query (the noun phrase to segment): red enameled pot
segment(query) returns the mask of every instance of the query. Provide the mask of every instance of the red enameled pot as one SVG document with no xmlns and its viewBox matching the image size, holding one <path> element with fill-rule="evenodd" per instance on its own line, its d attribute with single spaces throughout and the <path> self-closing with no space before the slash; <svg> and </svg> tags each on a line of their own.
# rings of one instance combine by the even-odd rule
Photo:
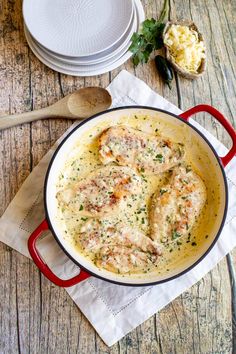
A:
<svg viewBox="0 0 236 354">
<path fill-rule="evenodd" d="M 133 286 L 141 286 L 161 283 L 176 278 L 190 270 L 204 258 L 210 251 L 216 242 L 222 230 L 226 218 L 228 202 L 228 190 L 224 168 L 236 154 L 236 133 L 234 129 L 224 116 L 214 108 L 208 105 L 199 105 L 192 108 L 178 116 L 172 113 L 151 107 L 139 106 L 131 106 L 113 109 L 98 114 L 83 121 L 66 136 L 55 152 L 49 165 L 45 180 L 44 193 L 44 198 L 46 218 L 37 228 L 28 239 L 28 249 L 33 260 L 42 273 L 55 284 L 62 287 L 68 287 L 76 284 L 84 280 L 92 275 L 111 282 L 118 284 Z M 196 252 L 194 256 L 187 258 L 186 262 L 169 273 L 165 274 L 148 275 L 138 278 L 127 276 L 123 276 L 100 269 L 90 262 L 64 240 L 60 227 L 56 224 L 56 215 L 55 190 L 56 180 L 66 160 L 67 155 L 75 143 L 79 141 L 81 135 L 100 122 L 109 121 L 111 126 L 121 116 L 140 113 L 148 115 L 154 119 L 161 116 L 161 118 L 174 124 L 178 129 L 182 129 L 183 134 L 188 134 L 188 138 L 193 141 L 196 141 L 201 149 L 214 166 L 214 171 L 220 190 L 220 206 L 218 215 L 214 221 L 214 226 L 208 238 Z M 55 239 L 64 251 L 81 269 L 78 275 L 66 280 L 61 279 L 53 273 L 41 257 L 36 246 L 36 242 L 44 231 L 50 229 Z M 207 112 L 212 115 L 215 119 L 221 123 L 231 137 L 233 143 L 231 148 L 227 154 L 223 157 L 219 157 L 211 144 L 201 132 L 188 122 L 190 116 L 199 112 Z"/>
</svg>

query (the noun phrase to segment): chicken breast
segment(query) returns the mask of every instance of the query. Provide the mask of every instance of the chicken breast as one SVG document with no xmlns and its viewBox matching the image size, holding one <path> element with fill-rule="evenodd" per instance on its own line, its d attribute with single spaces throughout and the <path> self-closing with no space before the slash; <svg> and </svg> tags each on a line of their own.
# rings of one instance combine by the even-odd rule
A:
<svg viewBox="0 0 236 354">
<path fill-rule="evenodd" d="M 182 161 L 184 156 L 184 149 L 183 144 L 171 142 L 169 139 L 145 133 L 141 131 L 123 126 L 113 126 L 104 131 L 99 138 L 99 158 L 103 164 L 107 164 L 111 162 L 115 162 L 122 166 L 129 166 L 145 173 L 150 174 L 157 174 L 165 171 L 173 167 Z"/>
<path fill-rule="evenodd" d="M 158 259 L 158 255 L 156 254 L 145 253 L 137 249 L 134 249 L 122 246 L 108 247 L 110 246 L 101 248 L 96 263 L 98 267 L 101 267 L 109 271 L 114 272 L 121 274 L 130 273 L 137 273 L 141 272 L 144 273 L 157 263 Z"/>
<path fill-rule="evenodd" d="M 109 226 L 96 219 L 89 219 L 81 229 L 79 236 L 79 241 L 81 246 L 85 252 L 94 253 L 97 265 L 111 271 L 122 273 L 130 272 L 135 270 L 136 272 L 148 265 L 156 262 L 161 253 L 160 246 L 148 237 L 141 231 L 122 224 Z"/>
<path fill-rule="evenodd" d="M 174 169 L 170 182 L 170 183 L 159 190 L 154 195 L 151 202 L 150 215 L 151 237 L 154 240 L 158 242 L 169 243 L 189 233 L 204 206 L 206 199 L 206 188 L 204 183 L 198 175 L 187 167 L 181 166 Z"/>
<path fill-rule="evenodd" d="M 88 216 L 100 216 L 109 214 L 115 211 L 119 207 L 126 196 L 139 193 L 141 189 L 141 179 L 130 167 L 111 166 L 107 166 L 97 170 L 89 175 L 84 179 L 60 191 L 56 195 L 59 205 L 69 209 L 75 213 L 80 212 L 81 215 Z"/>
</svg>

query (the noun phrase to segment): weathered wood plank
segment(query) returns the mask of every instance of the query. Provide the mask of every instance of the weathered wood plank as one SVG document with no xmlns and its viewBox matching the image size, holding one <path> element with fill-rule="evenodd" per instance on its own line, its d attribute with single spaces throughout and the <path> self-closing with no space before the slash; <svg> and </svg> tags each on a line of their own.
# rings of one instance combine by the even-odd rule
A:
<svg viewBox="0 0 236 354">
<path fill-rule="evenodd" d="M 2 115 L 20 112 L 30 109 L 28 90 L 30 74 L 27 55 L 28 49 L 22 40 L 21 29 L 21 19 L 18 15 L 21 11 L 19 2 L 12 2 L 3 1 L 0 14 L 2 27 L 0 35 L 1 57 L 0 85 L 1 103 L 0 109 Z M 20 282 L 18 282 L 18 275 L 20 271 L 20 258 L 25 263 L 23 267 L 27 274 L 26 270 L 29 265 L 29 261 L 7 247 L 1 244 L 0 256 L 1 270 L 1 276 L 3 287 L 1 294 L 1 352 L 9 353 L 18 352 L 21 345 L 23 332 L 20 330 L 19 321 L 22 319 L 22 311 L 29 312 L 28 303 L 25 306 L 19 307 L 20 297 Z M 0 171 L 1 199 L 1 214 L 3 212 L 27 176 L 30 172 L 30 159 L 28 158 L 30 150 L 30 126 L 24 126 L 4 131 L 0 133 L 0 146 L 2 166 Z M 29 299 L 29 296 L 24 299 Z"/>
<path fill-rule="evenodd" d="M 192 104 L 205 103 L 212 104 L 223 112 L 227 117 L 233 121 L 230 111 L 222 98 L 222 81 L 216 78 L 221 74 L 222 67 L 215 65 L 217 54 L 220 63 L 224 63 L 225 67 L 229 68 L 229 60 L 223 51 L 217 53 L 224 40 L 225 27 L 218 28 L 220 14 L 215 11 L 213 2 L 209 1 L 204 4 L 200 1 L 191 3 L 189 8 L 187 2 L 175 4 L 175 11 L 179 17 L 188 18 L 192 18 L 204 32 L 208 50 L 208 59 L 207 80 L 205 76 L 201 79 L 189 84 L 185 79 L 178 78 L 182 105 L 183 109 L 189 108 Z M 196 335 L 197 340 L 193 341 L 193 348 L 194 352 L 211 352 L 212 348 L 217 352 L 230 352 L 232 335 L 229 297 L 230 291 L 230 282 L 224 277 L 227 272 L 227 267 L 225 261 L 221 261 L 221 266 L 216 268 L 186 294 L 195 294 L 188 305 L 184 304 L 185 310 L 191 309 L 191 304 L 200 297 L 196 290 L 200 286 L 203 290 L 208 300 L 209 305 L 206 309 L 205 316 L 201 318 L 201 313 L 204 313 L 204 301 L 199 301 L 198 307 L 193 322 L 192 326 L 182 323 L 184 313 L 179 317 L 180 327 L 194 329 L 194 333 L 189 334 L 188 338 L 194 338 Z M 207 116 L 202 115 L 196 119 L 223 142 L 229 145 L 229 138 L 222 128 Z M 234 72 L 231 71 L 231 79 L 236 83 Z M 234 92 L 227 93 L 231 98 Z M 224 286 L 222 290 L 221 284 L 224 280 Z M 219 300 L 223 306 L 219 308 Z M 186 293 L 181 296 L 181 298 L 185 297 Z M 180 301 L 178 298 L 174 303 Z"/>
<path fill-rule="evenodd" d="M 0 294 L 1 331 L 0 352 L 7 353 L 133 353 L 230 353 L 232 348 L 232 335 L 230 287 L 227 265 L 224 259 L 209 275 L 157 314 L 133 331 L 110 349 L 104 344 L 64 290 L 56 287 L 44 278 L 30 261 L 1 244 L 0 249 L 0 277 L 3 285 Z M 183 109 L 204 101 L 218 107 L 231 121 L 235 123 L 235 89 L 236 85 L 235 72 L 235 23 L 236 3 L 231 1 L 216 2 L 212 0 L 191 2 L 177 0 L 171 2 L 171 16 L 192 18 L 204 32 L 209 50 L 208 57 L 208 69 L 206 75 L 200 80 L 193 82 L 178 78 L 171 91 L 161 81 L 152 61 L 146 65 L 134 69 L 130 60 L 112 73 L 92 78 L 75 78 L 53 72 L 38 61 L 27 47 L 23 32 L 20 0 L 3 0 L 0 6 L 0 20 L 2 27 L 0 34 L 0 49 L 2 54 L 0 60 L 0 111 L 2 115 L 44 107 L 80 87 L 91 85 L 107 86 L 123 67 L 145 81 L 155 90 L 175 104 L 181 104 Z M 0 132 L 0 159 L 3 163 L 0 175 L 1 215 L 29 173 L 56 140 L 71 125 L 71 121 L 54 119 L 49 121 L 41 121 Z M 230 141 L 222 129 L 204 115 L 197 119 L 227 145 Z M 144 0 L 147 17 L 158 17 L 162 3 L 156 0 Z"/>
</svg>

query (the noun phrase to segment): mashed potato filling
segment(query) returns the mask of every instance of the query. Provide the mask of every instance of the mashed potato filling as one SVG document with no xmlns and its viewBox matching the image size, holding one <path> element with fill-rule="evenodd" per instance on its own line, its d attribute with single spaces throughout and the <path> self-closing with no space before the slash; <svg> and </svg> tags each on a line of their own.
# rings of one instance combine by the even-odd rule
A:
<svg viewBox="0 0 236 354">
<path fill-rule="evenodd" d="M 202 61 L 206 56 L 205 51 L 205 47 L 203 41 L 199 40 L 198 33 L 194 30 L 187 26 L 181 25 L 171 25 L 169 29 L 166 33 L 164 39 L 164 43 L 169 49 L 171 55 L 177 64 L 183 69 L 192 73 L 197 73 Z"/>
</svg>

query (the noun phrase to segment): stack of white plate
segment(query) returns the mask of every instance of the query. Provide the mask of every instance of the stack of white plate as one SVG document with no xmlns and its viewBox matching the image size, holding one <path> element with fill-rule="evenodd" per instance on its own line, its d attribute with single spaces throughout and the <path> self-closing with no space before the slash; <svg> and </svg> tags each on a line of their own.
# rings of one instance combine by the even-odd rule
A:
<svg viewBox="0 0 236 354">
<path fill-rule="evenodd" d="M 128 49 L 130 45 L 132 34 L 138 30 L 145 17 L 143 8 L 140 0 L 23 0 L 23 14 L 25 26 L 25 35 L 28 43 L 31 49 L 38 58 L 46 65 L 56 71 L 67 74 L 77 76 L 91 76 L 101 74 L 113 70 L 125 62 L 132 54 Z"/>
</svg>

